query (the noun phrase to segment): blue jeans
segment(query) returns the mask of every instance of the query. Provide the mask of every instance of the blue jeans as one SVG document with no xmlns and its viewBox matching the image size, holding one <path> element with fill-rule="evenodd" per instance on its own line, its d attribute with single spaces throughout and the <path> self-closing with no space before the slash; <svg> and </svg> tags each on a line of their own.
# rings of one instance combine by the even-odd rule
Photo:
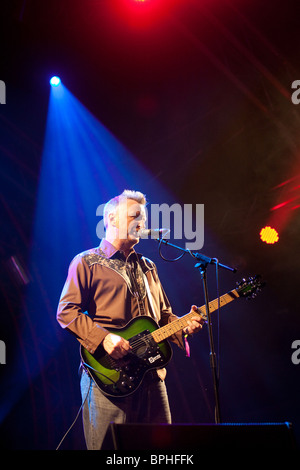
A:
<svg viewBox="0 0 300 470">
<path fill-rule="evenodd" d="M 171 416 L 167 392 L 165 382 L 160 381 L 158 378 L 153 378 L 152 372 L 148 373 L 140 386 L 133 394 L 126 397 L 116 398 L 106 397 L 100 390 L 95 383 L 83 369 L 81 380 L 81 387 L 82 401 L 84 401 L 82 413 L 83 419 L 83 425 L 86 444 L 88 450 L 94 450 L 107 449 L 105 439 L 110 423 L 113 422 L 120 424 L 129 423 L 164 423 L 171 424 Z"/>
</svg>

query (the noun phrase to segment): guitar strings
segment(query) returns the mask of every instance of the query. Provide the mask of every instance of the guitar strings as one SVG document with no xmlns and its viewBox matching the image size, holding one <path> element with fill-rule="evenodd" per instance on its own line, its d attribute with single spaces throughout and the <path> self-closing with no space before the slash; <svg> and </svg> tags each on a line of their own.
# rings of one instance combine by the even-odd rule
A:
<svg viewBox="0 0 300 470">
<path fill-rule="evenodd" d="M 152 332 L 153 333 L 160 330 L 162 334 L 169 329 L 172 331 L 172 334 L 177 332 L 171 329 L 175 326 L 170 323 L 159 329 L 159 330 L 155 330 L 146 335 L 131 342 L 130 344 L 133 349 L 136 350 L 140 347 L 146 342 L 144 341 L 149 341 L 153 336 Z M 194 315 L 194 311 L 193 313 L 188 314 L 174 322 L 172 323 L 183 322 L 186 324 L 184 326 L 180 325 L 183 329 L 187 324 L 185 319 L 190 318 Z M 231 292 L 226 294 L 221 297 L 221 303 L 224 302 L 230 302 L 232 299 L 228 295 L 232 293 Z M 206 316 L 202 311 L 201 313 L 201 308 L 199 308 L 197 313 L 205 320 L 207 320 Z M 215 301 L 211 301 L 210 303 L 210 307 L 215 307 Z"/>
<path fill-rule="evenodd" d="M 153 333 L 154 333 L 160 330 L 162 334 L 166 334 L 164 332 L 168 330 L 171 330 L 172 334 L 174 334 L 179 330 L 172 331 L 175 325 L 172 325 L 172 323 L 176 323 L 180 324 L 180 322 L 186 323 L 179 326 L 183 328 L 188 325 L 187 324 L 186 319 L 188 318 L 192 318 L 195 312 L 191 312 L 193 313 L 188 314 L 181 318 L 162 327 L 158 330 L 155 330 L 146 335 L 131 342 L 130 344 L 132 347 L 137 349 L 145 343 L 145 340 L 148 341 L 152 338 L 153 338 Z M 198 313 L 205 321 L 206 317 L 202 312 L 200 313 L 201 309 L 197 309 L 200 311 Z"/>
<path fill-rule="evenodd" d="M 139 338 L 131 343 L 130 343 L 132 347 L 137 347 L 137 348 L 145 342 L 144 339 L 148 340 L 152 338 L 150 337 L 154 338 L 152 333 L 154 333 L 159 330 L 154 330 L 154 331 L 144 336 L 142 337 L 144 338 Z M 170 323 L 159 329 L 164 334 L 165 331 L 170 330 L 173 335 L 178 330 L 172 331 L 175 325 L 173 325 Z M 183 322 L 186 324 L 182 325 L 181 323 L 180 327 L 185 328 L 183 327 L 187 326 L 186 319 L 188 317 L 192 317 L 194 313 L 190 314 L 187 314 L 184 318 L 180 318 L 176 321 L 172 323 L 177 323 Z"/>
</svg>

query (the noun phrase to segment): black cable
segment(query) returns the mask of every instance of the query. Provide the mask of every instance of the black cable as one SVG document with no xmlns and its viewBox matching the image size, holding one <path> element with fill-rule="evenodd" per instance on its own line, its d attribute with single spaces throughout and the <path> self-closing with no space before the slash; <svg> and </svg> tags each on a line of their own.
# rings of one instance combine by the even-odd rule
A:
<svg viewBox="0 0 300 470">
<path fill-rule="evenodd" d="M 178 257 L 174 259 L 168 259 L 164 257 L 161 253 L 161 247 L 163 239 L 164 238 L 160 238 L 159 245 L 159 254 L 163 260 L 169 262 L 173 262 L 177 261 L 182 258 L 185 254 L 187 252 L 184 252 Z"/>
<path fill-rule="evenodd" d="M 74 420 L 71 425 L 66 432 L 59 443 L 55 450 L 59 450 L 60 447 L 63 442 L 68 434 L 74 426 L 77 420 L 84 405 L 89 393 L 92 381 L 93 380 L 90 380 L 90 384 L 87 391 L 86 395 L 78 411 Z"/>
</svg>

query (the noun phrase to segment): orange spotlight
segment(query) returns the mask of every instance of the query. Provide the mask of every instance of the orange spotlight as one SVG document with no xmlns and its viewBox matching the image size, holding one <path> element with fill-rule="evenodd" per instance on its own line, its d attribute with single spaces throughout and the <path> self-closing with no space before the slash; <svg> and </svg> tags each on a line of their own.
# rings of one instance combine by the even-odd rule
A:
<svg viewBox="0 0 300 470">
<path fill-rule="evenodd" d="M 268 244 L 273 244 L 277 242 L 278 242 L 279 238 L 278 232 L 273 228 L 269 226 L 265 226 L 260 232 L 260 237 L 262 241 Z"/>
</svg>

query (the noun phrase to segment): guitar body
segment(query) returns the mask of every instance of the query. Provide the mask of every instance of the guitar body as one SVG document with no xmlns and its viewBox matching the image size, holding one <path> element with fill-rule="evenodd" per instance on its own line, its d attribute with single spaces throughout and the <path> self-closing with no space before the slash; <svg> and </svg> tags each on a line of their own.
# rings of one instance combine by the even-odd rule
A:
<svg viewBox="0 0 300 470">
<path fill-rule="evenodd" d="M 113 397 L 121 397 L 130 395 L 139 387 L 146 373 L 151 370 L 164 367 L 170 360 L 172 356 L 172 349 L 168 341 L 164 340 L 159 343 L 155 342 L 151 333 L 159 328 L 157 324 L 151 317 L 145 316 L 140 316 L 132 319 L 125 327 L 119 328 L 106 329 L 111 332 L 118 335 L 129 341 L 132 348 L 131 352 L 119 360 L 113 359 L 102 347 L 98 348 L 96 357 L 90 353 L 82 346 L 80 348 L 80 353 L 83 365 L 85 369 L 93 379 L 104 394 Z"/>
<path fill-rule="evenodd" d="M 124 327 L 111 329 L 107 328 L 110 332 L 118 335 L 129 341 L 132 350 L 120 360 L 114 360 L 102 347 L 98 348 L 96 357 L 88 352 L 82 345 L 80 351 L 83 366 L 104 394 L 113 397 L 122 397 L 132 394 L 140 385 L 146 373 L 151 370 L 164 367 L 170 360 L 172 356 L 172 349 L 167 339 L 187 326 L 189 321 L 197 314 L 205 321 L 207 320 L 206 304 L 183 316 L 161 327 L 150 317 L 146 316 L 135 317 Z M 261 290 L 265 283 L 261 282 L 259 275 L 248 279 L 243 279 L 237 288 L 208 303 L 209 311 L 212 312 L 240 297 L 256 297 L 256 292 Z"/>
</svg>

